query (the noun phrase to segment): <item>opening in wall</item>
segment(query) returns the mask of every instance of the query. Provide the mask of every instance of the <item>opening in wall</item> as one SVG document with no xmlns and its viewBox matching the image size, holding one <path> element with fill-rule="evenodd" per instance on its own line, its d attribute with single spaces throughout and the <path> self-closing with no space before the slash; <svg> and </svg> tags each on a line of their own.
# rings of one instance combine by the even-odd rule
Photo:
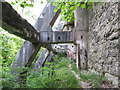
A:
<svg viewBox="0 0 120 90">
<path fill-rule="evenodd" d="M 83 39 L 83 36 L 81 36 L 81 39 Z"/>
<path fill-rule="evenodd" d="M 58 36 L 58 40 L 61 40 L 60 36 Z"/>
<path fill-rule="evenodd" d="M 49 41 L 50 39 L 48 36 L 47 40 Z"/>
</svg>

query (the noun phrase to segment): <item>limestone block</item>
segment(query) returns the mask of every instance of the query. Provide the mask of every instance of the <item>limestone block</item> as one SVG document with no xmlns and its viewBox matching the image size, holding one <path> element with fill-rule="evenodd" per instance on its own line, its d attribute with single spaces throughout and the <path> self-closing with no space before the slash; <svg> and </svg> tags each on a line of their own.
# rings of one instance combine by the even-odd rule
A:
<svg viewBox="0 0 120 90">
<path fill-rule="evenodd" d="M 120 62 L 114 62 L 116 61 L 112 62 L 112 68 L 111 66 L 110 71 L 113 75 L 117 75 L 118 77 L 119 73 L 118 71 L 119 63 Z"/>
<path fill-rule="evenodd" d="M 109 38 L 111 40 L 118 39 L 118 35 L 119 37 L 118 32 L 116 32 L 112 34 Z"/>
<path fill-rule="evenodd" d="M 112 83 L 116 86 L 114 87 L 118 88 L 118 77 L 116 77 L 108 73 L 106 73 L 105 76 L 106 78 L 107 76 L 108 80 L 112 81 Z"/>
</svg>

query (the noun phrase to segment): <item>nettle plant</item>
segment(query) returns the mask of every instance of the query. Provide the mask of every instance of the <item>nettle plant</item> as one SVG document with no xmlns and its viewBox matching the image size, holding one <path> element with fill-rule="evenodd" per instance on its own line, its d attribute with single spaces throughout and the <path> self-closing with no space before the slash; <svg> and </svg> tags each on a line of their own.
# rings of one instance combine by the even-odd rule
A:
<svg viewBox="0 0 120 90">
<path fill-rule="evenodd" d="M 89 2 L 87 1 L 81 0 L 81 1 L 81 2 L 53 2 L 52 5 L 57 6 L 57 8 L 53 10 L 55 11 L 53 12 L 57 12 L 60 8 L 61 12 L 60 15 L 62 15 L 62 18 L 66 21 L 70 22 L 75 20 L 74 13 L 74 12 L 77 8 L 78 7 L 83 8 L 81 9 L 87 8 L 85 9 L 91 10 L 92 8 L 92 4 L 95 2 Z M 83 1 L 85 2 L 82 2 L 82 1 Z"/>
</svg>

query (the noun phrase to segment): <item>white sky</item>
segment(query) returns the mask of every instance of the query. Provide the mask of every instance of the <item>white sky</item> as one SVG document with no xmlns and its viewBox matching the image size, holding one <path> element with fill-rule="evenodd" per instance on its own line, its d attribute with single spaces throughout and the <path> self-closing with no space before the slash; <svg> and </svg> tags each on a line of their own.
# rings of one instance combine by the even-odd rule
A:
<svg viewBox="0 0 120 90">
<path fill-rule="evenodd" d="M 18 5 L 20 4 L 16 5 L 12 5 L 15 10 L 25 19 L 31 24 L 34 26 L 34 25 L 36 21 L 36 20 L 42 12 L 44 8 L 47 3 L 47 1 L 45 0 L 35 0 L 34 7 L 30 8 L 31 7 L 26 7 L 24 10 L 24 12 L 26 12 L 30 10 L 31 14 L 30 12 L 30 16 L 29 15 L 24 15 L 26 14 L 22 13 L 22 8 Z M 56 30 L 56 27 L 60 20 L 60 16 L 56 21 L 52 29 L 55 30 Z M 10 3 L 16 1 L 14 0 L 5 0 Z M 36 19 L 33 19 L 31 16 L 34 15 L 36 16 Z M 41 4 L 40 2 L 42 1 L 45 2 Z"/>
<path fill-rule="evenodd" d="M 34 16 L 35 14 L 37 18 L 38 16 L 39 18 L 39 16 L 42 12 L 47 2 L 44 2 L 42 5 L 39 1 L 39 4 L 37 1 L 34 5 L 34 7 L 30 8 L 32 10 L 30 10 Z M 23 17 L 29 21 L 27 22 L 30 22 L 33 26 L 36 20 L 31 20 L 31 18 L 25 15 Z M 45 1 L 46 0 L 44 0 L 44 1 Z"/>
<path fill-rule="evenodd" d="M 24 12 L 26 12 L 30 10 L 31 13 L 30 16 L 23 14 L 22 13 L 22 8 L 19 7 L 19 5 L 12 5 L 15 10 L 25 19 L 30 23 L 33 25 L 34 25 L 34 24 L 36 20 L 35 20 L 32 18 L 30 17 L 33 15 L 35 15 L 37 18 L 36 19 L 38 18 L 40 14 L 43 10 L 45 6 L 47 3 L 47 1 L 45 0 L 42 1 L 45 2 L 41 4 L 41 2 L 40 4 L 41 0 L 35 0 L 34 7 L 30 8 L 28 7 L 24 9 Z M 16 0 L 4 0 L 6 1 L 10 3 L 10 2 L 14 2 Z"/>
</svg>

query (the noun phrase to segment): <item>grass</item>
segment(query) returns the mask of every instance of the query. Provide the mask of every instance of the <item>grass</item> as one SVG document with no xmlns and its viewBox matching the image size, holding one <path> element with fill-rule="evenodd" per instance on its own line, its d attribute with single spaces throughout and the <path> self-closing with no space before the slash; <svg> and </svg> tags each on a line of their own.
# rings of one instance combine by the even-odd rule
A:
<svg viewBox="0 0 120 90">
<path fill-rule="evenodd" d="M 51 79 L 53 80 L 49 80 L 53 82 L 49 83 L 51 82 L 47 82 L 47 86 L 46 84 L 47 88 L 80 88 L 81 87 L 78 82 L 78 81 L 72 73 L 71 70 L 70 70 L 66 67 L 62 67 L 64 68 L 61 68 L 57 71 L 55 73 L 56 75 Z"/>
<path fill-rule="evenodd" d="M 79 76 L 80 74 L 81 81 L 83 81 L 90 82 L 92 87 L 95 88 L 100 88 L 101 83 L 107 79 L 102 75 L 100 75 L 93 73 L 88 73 L 90 74 L 86 73 L 85 73 L 76 68 L 75 63 L 73 63 L 72 66 L 72 70 L 74 70 Z"/>
</svg>

